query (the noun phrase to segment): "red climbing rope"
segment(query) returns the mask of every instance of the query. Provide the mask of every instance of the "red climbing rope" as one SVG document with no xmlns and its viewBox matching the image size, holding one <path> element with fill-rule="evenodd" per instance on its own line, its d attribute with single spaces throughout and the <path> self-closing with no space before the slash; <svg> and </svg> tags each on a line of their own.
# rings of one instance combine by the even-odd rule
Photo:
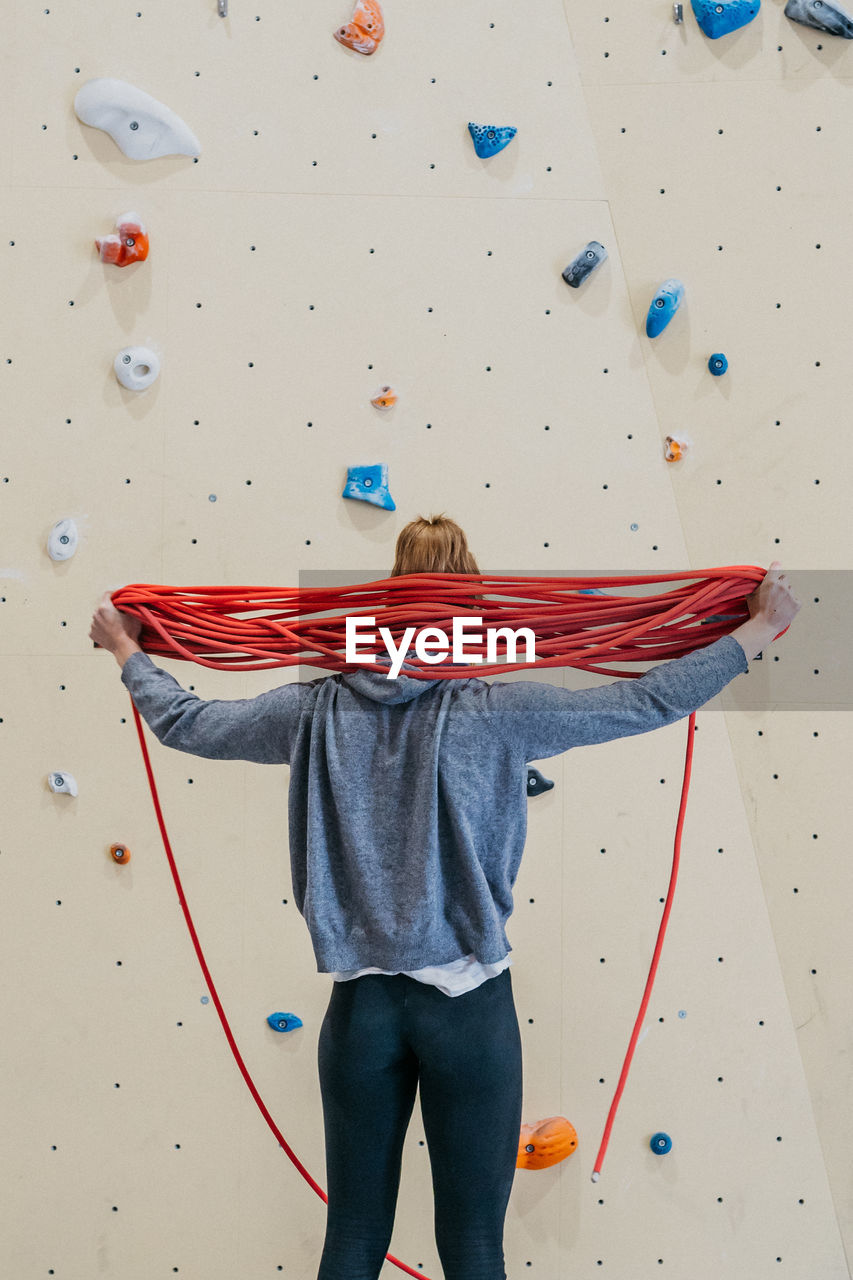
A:
<svg viewBox="0 0 853 1280">
<path fill-rule="evenodd" d="M 592 1177 L 593 1183 L 599 1180 L 615 1117 L 622 1095 L 641 1028 L 644 1020 L 656 975 L 665 935 L 672 908 L 680 861 L 681 840 L 691 773 L 695 727 L 695 712 L 689 716 L 685 767 L 669 886 L 646 985 L 618 1082 L 608 1115 Z"/>
<path fill-rule="evenodd" d="M 363 630 L 359 642 L 363 661 L 345 662 L 346 618 L 375 618 L 375 630 L 386 626 L 398 648 L 407 628 L 439 627 L 447 633 L 453 616 L 482 617 L 482 627 L 530 628 L 535 634 L 536 663 L 427 664 L 416 657 L 407 660 L 406 674 L 425 679 L 483 676 L 531 667 L 571 666 L 602 674 L 639 678 L 644 672 L 608 669 L 598 664 L 616 660 L 648 662 L 678 657 L 710 644 L 750 616 L 744 600 L 767 575 L 759 566 L 743 565 L 686 573 L 585 578 L 511 577 L 452 574 L 413 574 L 337 588 L 174 587 L 132 583 L 111 594 L 115 607 L 143 621 L 138 643 L 150 655 L 181 658 L 219 670 L 257 670 L 303 664 L 344 672 L 376 665 L 367 654 L 386 653 L 384 642 L 366 645 Z M 206 963 L 186 901 L 164 823 L 138 710 L 132 705 L 154 805 L 177 892 L 196 953 L 234 1058 L 265 1120 L 295 1167 L 325 1202 L 326 1195 L 295 1156 L 265 1106 L 239 1052 Z M 594 1166 L 593 1180 L 597 1182 L 653 986 L 675 891 L 692 761 L 695 715 L 689 717 L 686 761 L 669 888 L 646 986 Z M 592 594 L 584 591 L 698 578 L 699 582 L 655 596 Z M 485 648 L 469 636 L 465 640 L 465 655 L 484 654 Z M 428 1279 L 389 1254 L 387 1259 L 409 1275 Z"/>
<path fill-rule="evenodd" d="M 727 619 L 747 620 L 743 599 L 767 574 L 757 566 L 731 566 L 685 574 L 584 578 L 506 577 L 453 574 L 413 574 L 337 588 L 191 587 L 130 584 L 111 594 L 114 606 L 144 622 L 139 644 L 151 655 L 182 658 L 217 670 L 256 670 L 305 664 L 340 672 L 375 665 L 365 654 L 363 662 L 346 663 L 346 618 L 376 617 L 377 643 L 363 648 L 372 653 L 385 652 L 377 628 L 385 626 L 398 646 L 406 627 L 438 626 L 446 631 L 454 615 L 482 618 L 484 627 L 530 628 L 536 636 L 536 667 L 573 666 L 593 672 L 637 677 L 639 672 L 606 670 L 592 661 L 644 661 L 674 658 L 711 643 L 730 630 Z M 689 579 L 700 581 L 659 595 L 588 596 L 581 591 Z M 407 674 L 424 679 L 470 677 L 474 669 L 469 664 L 428 664 L 415 657 Z M 477 663 L 476 676 L 504 673 L 530 665 L 524 662 Z M 466 640 L 465 653 L 483 656 L 485 645 Z M 734 602 L 740 607 L 719 619 L 720 610 Z M 339 610 L 331 616 L 309 617 Z"/>
</svg>

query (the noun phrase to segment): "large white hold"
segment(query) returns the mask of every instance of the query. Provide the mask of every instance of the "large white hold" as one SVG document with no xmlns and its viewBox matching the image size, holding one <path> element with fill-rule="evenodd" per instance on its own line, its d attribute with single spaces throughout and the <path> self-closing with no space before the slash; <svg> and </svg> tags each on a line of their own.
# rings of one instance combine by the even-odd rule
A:
<svg viewBox="0 0 853 1280">
<path fill-rule="evenodd" d="M 135 346 L 122 349 L 115 358 L 114 369 L 117 378 L 122 385 L 133 391 L 144 391 L 159 377 L 160 361 L 156 353 L 147 347 Z"/>
<path fill-rule="evenodd" d="M 75 554 L 78 544 L 78 531 L 74 520 L 69 517 L 58 521 L 53 527 L 48 538 L 47 548 L 52 561 L 64 561 L 69 559 Z"/>
<path fill-rule="evenodd" d="M 75 112 L 83 123 L 107 132 L 127 157 L 137 160 L 146 160 L 173 154 L 198 155 L 201 149 L 199 141 L 184 121 L 172 110 L 139 88 L 125 81 L 109 78 L 96 78 L 82 85 L 75 98 Z"/>
</svg>

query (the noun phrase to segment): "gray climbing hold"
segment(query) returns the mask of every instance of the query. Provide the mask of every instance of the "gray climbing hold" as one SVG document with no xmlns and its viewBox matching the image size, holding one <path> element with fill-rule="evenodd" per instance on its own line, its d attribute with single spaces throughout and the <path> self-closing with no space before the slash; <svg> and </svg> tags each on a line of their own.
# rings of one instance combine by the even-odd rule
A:
<svg viewBox="0 0 853 1280">
<path fill-rule="evenodd" d="M 691 0 L 694 14 L 698 24 L 706 36 L 715 39 L 732 32 L 750 23 L 760 10 L 760 0 Z"/>
<path fill-rule="evenodd" d="M 536 796 L 554 788 L 554 782 L 544 777 L 538 769 L 528 766 L 527 771 L 527 792 L 528 796 Z"/>
<path fill-rule="evenodd" d="M 562 277 L 572 288 L 577 288 L 608 256 L 605 247 L 599 242 L 593 240 L 578 254 L 562 273 Z"/>
<path fill-rule="evenodd" d="M 477 125 L 469 122 L 468 128 L 472 138 L 476 154 L 481 158 L 487 158 L 492 156 L 505 148 L 516 134 L 517 128 L 509 126 L 503 127 Z"/>
<path fill-rule="evenodd" d="M 342 495 L 343 497 L 365 501 L 388 510 L 395 510 L 396 506 L 388 490 L 388 469 L 386 463 L 367 466 L 353 466 L 348 469 L 347 480 Z"/>
<path fill-rule="evenodd" d="M 848 39 L 853 39 L 853 18 L 839 5 L 832 0 L 788 0 L 783 14 L 792 20 L 816 29 Z"/>
</svg>

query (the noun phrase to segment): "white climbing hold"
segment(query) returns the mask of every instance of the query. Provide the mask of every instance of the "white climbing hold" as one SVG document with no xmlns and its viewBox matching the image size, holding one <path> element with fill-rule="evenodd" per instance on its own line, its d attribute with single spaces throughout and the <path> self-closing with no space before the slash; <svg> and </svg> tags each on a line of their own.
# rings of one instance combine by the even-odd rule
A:
<svg viewBox="0 0 853 1280">
<path fill-rule="evenodd" d="M 55 793 L 61 793 L 68 794 L 74 797 L 78 796 L 78 790 L 77 783 L 73 775 L 69 773 L 60 771 L 56 771 L 48 775 L 48 780 L 51 790 Z"/>
<path fill-rule="evenodd" d="M 75 521 L 71 518 L 66 518 L 57 522 L 53 527 L 48 537 L 47 548 L 50 557 L 55 561 L 64 561 L 71 558 L 75 554 L 78 544 L 78 531 Z"/>
<path fill-rule="evenodd" d="M 183 120 L 169 108 L 136 86 L 125 81 L 109 78 L 96 78 L 83 85 L 75 97 L 75 112 L 83 123 L 107 132 L 127 157 L 137 160 L 146 160 L 174 154 L 197 156 L 201 150 L 199 141 Z"/>
<path fill-rule="evenodd" d="M 114 369 L 118 381 L 129 390 L 138 391 L 146 390 L 159 376 L 160 362 L 158 355 L 148 347 L 134 346 L 122 349 L 115 358 Z"/>
</svg>

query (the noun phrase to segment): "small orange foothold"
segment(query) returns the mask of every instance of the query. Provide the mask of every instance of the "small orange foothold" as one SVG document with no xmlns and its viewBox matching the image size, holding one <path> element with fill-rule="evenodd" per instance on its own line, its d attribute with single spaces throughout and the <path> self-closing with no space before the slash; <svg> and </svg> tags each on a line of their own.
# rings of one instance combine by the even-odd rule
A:
<svg viewBox="0 0 853 1280">
<path fill-rule="evenodd" d="M 677 437 L 667 436 L 665 457 L 667 461 L 674 461 L 679 460 L 683 457 L 683 453 L 688 447 L 689 442 L 686 437 Z"/>
<path fill-rule="evenodd" d="M 112 844 L 110 850 L 111 856 L 116 863 L 125 864 L 130 861 L 131 855 L 127 847 L 121 844 Z"/>
<path fill-rule="evenodd" d="M 397 396 L 391 387 L 386 385 L 382 387 L 377 395 L 371 399 L 371 404 L 378 408 L 385 408 L 392 407 L 397 401 Z"/>
<path fill-rule="evenodd" d="M 357 52 L 367 55 L 374 53 L 383 38 L 385 30 L 383 16 L 378 0 L 357 0 L 351 22 L 333 32 L 335 40 Z"/>
<path fill-rule="evenodd" d="M 94 240 L 95 246 L 98 250 L 101 261 L 123 267 L 131 263 L 146 261 L 149 250 L 149 240 L 146 229 L 139 216 L 133 213 L 127 213 L 117 220 L 116 233 Z"/>
<path fill-rule="evenodd" d="M 555 1116 L 527 1125 L 522 1125 L 517 1160 L 517 1167 L 527 1169 L 541 1169 L 558 1163 L 570 1156 L 577 1147 L 578 1141 L 575 1129 L 565 1117 Z"/>
</svg>

